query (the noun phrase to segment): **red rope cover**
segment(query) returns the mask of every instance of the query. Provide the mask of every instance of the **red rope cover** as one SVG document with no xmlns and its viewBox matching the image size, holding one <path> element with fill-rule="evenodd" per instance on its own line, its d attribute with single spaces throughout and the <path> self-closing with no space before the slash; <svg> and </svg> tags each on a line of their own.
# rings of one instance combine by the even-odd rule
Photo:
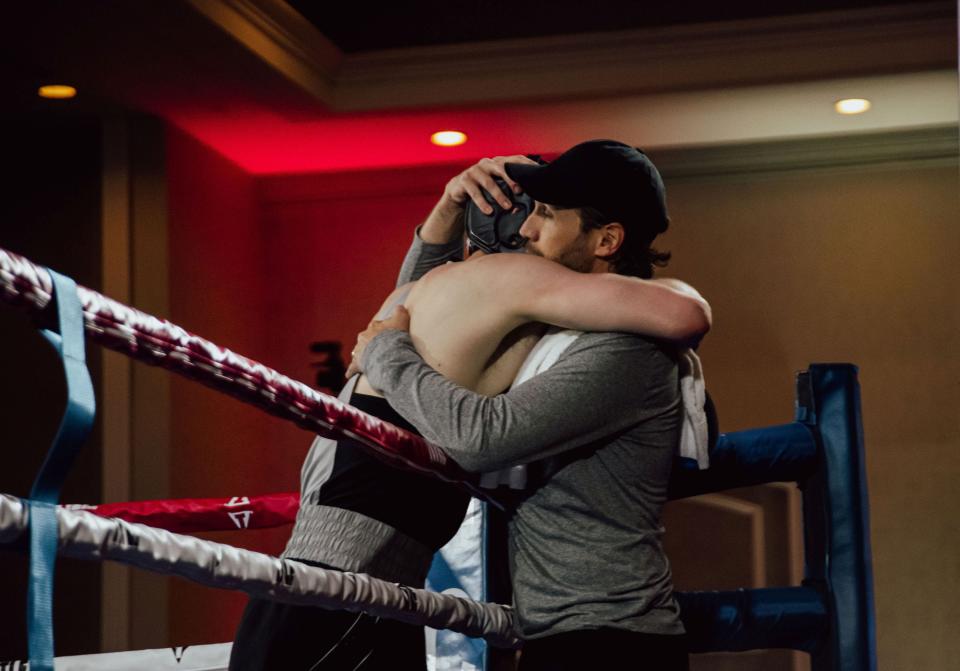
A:
<svg viewBox="0 0 960 671">
<path fill-rule="evenodd" d="M 62 507 L 73 510 L 84 510 L 104 517 L 121 519 L 128 522 L 138 523 L 179 533 L 188 533 L 226 530 L 271 528 L 294 522 L 299 505 L 299 495 L 293 492 L 253 496 L 239 496 L 218 498 L 153 500 L 93 505 L 77 504 L 67 504 Z"/>
<path fill-rule="evenodd" d="M 391 465 L 431 475 L 465 486 L 473 495 L 489 499 L 491 494 L 477 486 L 478 476 L 466 472 L 440 449 L 417 436 L 358 410 L 331 396 L 321 393 L 270 368 L 197 336 L 170 322 L 139 311 L 82 286 L 77 287 L 83 309 L 87 337 L 104 346 L 146 363 L 173 371 L 233 396 L 319 435 L 338 440 L 349 439 Z M 0 248 L 0 300 L 38 314 L 51 300 L 52 284 L 47 270 L 16 254 Z"/>
</svg>

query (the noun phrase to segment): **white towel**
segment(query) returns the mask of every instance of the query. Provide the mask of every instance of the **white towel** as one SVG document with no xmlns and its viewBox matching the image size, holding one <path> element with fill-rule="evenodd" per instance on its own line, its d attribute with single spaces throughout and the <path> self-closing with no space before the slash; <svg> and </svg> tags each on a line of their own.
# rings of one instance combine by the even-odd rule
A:
<svg viewBox="0 0 960 671">
<path fill-rule="evenodd" d="M 583 333 L 579 331 L 550 327 L 545 334 L 532 349 L 518 371 L 511 386 L 515 387 L 534 376 L 549 369 L 566 349 Z M 525 488 L 527 480 L 526 465 L 518 465 L 481 475 L 480 487 L 492 489 L 502 485 L 519 490 Z"/>
<path fill-rule="evenodd" d="M 691 348 L 680 352 L 680 380 L 682 401 L 684 408 L 684 413 L 679 450 L 679 457 L 695 460 L 700 470 L 707 469 L 709 465 L 708 425 L 705 409 L 705 385 L 701 362 L 697 354 Z"/>
<path fill-rule="evenodd" d="M 695 460 L 701 470 L 709 467 L 707 417 L 704 409 L 705 397 L 705 385 L 700 358 L 692 349 L 684 349 L 679 355 L 681 393 L 684 412 L 678 455 L 683 458 Z M 563 353 L 583 332 L 551 327 L 533 348 L 521 366 L 511 386 L 516 386 L 536 375 L 549 369 Z M 527 476 L 525 464 L 483 474 L 479 485 L 490 490 L 504 484 L 512 489 L 522 489 L 526 486 Z"/>
</svg>

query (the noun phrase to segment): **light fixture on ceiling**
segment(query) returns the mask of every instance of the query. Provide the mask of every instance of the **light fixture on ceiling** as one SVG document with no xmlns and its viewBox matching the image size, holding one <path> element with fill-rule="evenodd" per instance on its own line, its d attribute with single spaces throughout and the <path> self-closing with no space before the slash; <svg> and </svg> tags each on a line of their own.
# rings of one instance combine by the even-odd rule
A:
<svg viewBox="0 0 960 671">
<path fill-rule="evenodd" d="M 77 91 L 75 87 L 61 84 L 45 85 L 39 87 L 38 94 L 41 97 L 51 99 L 69 99 L 77 96 Z"/>
<path fill-rule="evenodd" d="M 436 145 L 446 147 L 458 146 L 464 144 L 467 140 L 466 134 L 461 131 L 449 130 L 435 132 L 431 136 L 431 142 Z"/>
<path fill-rule="evenodd" d="M 834 105 L 836 112 L 846 115 L 853 115 L 862 113 L 868 111 L 872 104 L 869 100 L 861 98 L 848 98 L 836 101 Z"/>
</svg>

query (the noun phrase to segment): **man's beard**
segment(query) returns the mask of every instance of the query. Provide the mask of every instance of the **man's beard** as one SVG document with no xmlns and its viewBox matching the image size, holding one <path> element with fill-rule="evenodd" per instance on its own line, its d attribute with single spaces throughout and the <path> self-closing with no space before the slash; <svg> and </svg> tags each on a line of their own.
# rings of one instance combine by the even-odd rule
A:
<svg viewBox="0 0 960 671">
<path fill-rule="evenodd" d="M 528 242 L 524 249 L 526 253 L 541 257 L 556 262 L 573 271 L 587 273 L 592 270 L 594 259 L 593 255 L 587 250 L 585 242 L 586 236 L 582 234 L 564 249 L 554 256 L 547 256 Z"/>
</svg>

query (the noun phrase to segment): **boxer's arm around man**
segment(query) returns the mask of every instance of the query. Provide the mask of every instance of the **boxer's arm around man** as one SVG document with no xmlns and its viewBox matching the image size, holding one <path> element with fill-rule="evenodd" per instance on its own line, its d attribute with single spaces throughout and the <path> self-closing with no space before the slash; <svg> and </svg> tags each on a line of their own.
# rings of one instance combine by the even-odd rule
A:
<svg viewBox="0 0 960 671">
<path fill-rule="evenodd" d="M 418 227 L 415 231 L 413 241 L 405 256 L 398 276 L 397 287 L 418 280 L 429 271 L 448 262 L 463 260 L 463 242 L 462 237 L 456 237 L 446 243 L 431 243 L 424 241 L 421 235 L 422 227 Z"/>
<path fill-rule="evenodd" d="M 597 332 L 614 331 L 635 333 L 687 344 L 698 341 L 710 330 L 712 319 L 710 306 L 695 289 L 678 280 L 670 279 L 647 280 L 613 273 L 581 273 L 540 257 L 525 255 L 496 254 L 477 259 L 469 269 L 473 293 L 487 292 L 491 302 L 523 321 L 534 321 L 572 329 Z"/>
</svg>

